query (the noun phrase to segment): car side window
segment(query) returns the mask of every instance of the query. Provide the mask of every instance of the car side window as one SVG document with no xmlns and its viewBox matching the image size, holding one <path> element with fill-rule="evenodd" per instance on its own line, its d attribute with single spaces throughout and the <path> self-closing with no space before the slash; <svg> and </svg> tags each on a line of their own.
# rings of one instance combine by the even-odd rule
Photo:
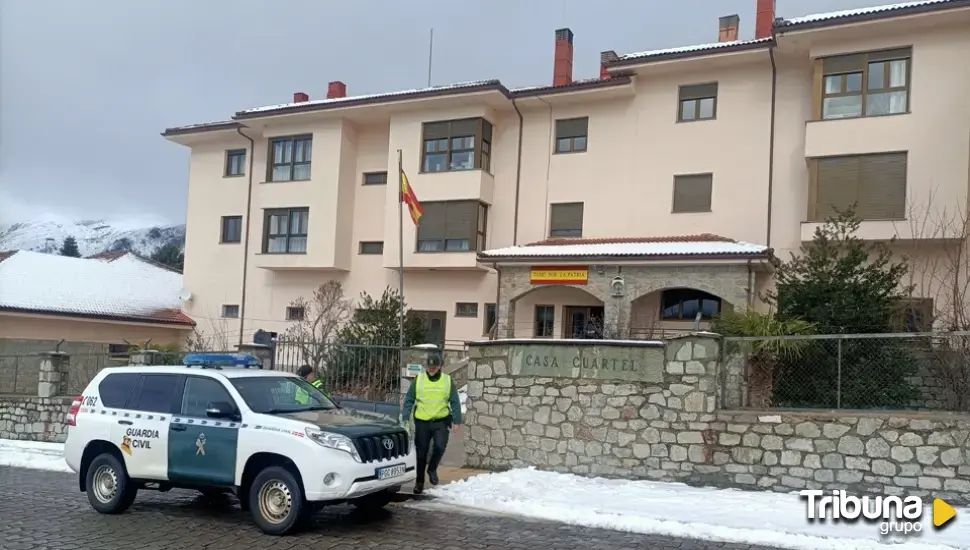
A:
<svg viewBox="0 0 970 550">
<path fill-rule="evenodd" d="M 107 408 L 124 408 L 132 389 L 140 376 L 136 373 L 116 373 L 108 375 L 105 379 L 101 381 L 98 387 L 101 405 Z"/>
<path fill-rule="evenodd" d="M 128 408 L 139 411 L 161 413 L 171 413 L 173 402 L 176 396 L 180 375 L 172 374 L 144 374 L 140 387 Z"/>
<path fill-rule="evenodd" d="M 214 402 L 225 402 L 235 405 L 234 401 L 223 385 L 217 380 L 210 378 L 190 376 L 186 381 L 181 407 L 181 414 L 185 416 L 206 418 L 208 405 Z"/>
</svg>

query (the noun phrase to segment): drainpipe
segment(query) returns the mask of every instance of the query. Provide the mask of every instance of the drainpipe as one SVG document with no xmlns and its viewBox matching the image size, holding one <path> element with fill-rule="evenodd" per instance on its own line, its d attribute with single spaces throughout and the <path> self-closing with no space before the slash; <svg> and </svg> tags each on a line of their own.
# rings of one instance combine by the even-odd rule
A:
<svg viewBox="0 0 970 550">
<path fill-rule="evenodd" d="M 768 167 L 769 171 L 768 180 L 767 219 L 766 238 L 766 246 L 771 248 L 772 218 L 773 203 L 774 161 L 776 108 L 777 90 L 777 69 L 774 52 L 776 47 L 774 30 L 772 30 L 772 38 L 773 42 L 769 48 L 769 56 L 771 64 L 771 89 L 770 112 L 769 160 Z"/>
<path fill-rule="evenodd" d="M 242 283 L 240 305 L 240 313 L 239 336 L 238 343 L 240 347 L 243 343 L 246 307 L 247 281 L 251 218 L 251 211 L 253 188 L 254 144 L 254 140 L 250 137 L 242 132 L 242 128 L 237 128 L 237 133 L 249 141 L 248 185 L 247 196 L 245 222 L 245 230 L 243 244 L 243 252 Z"/>
<path fill-rule="evenodd" d="M 513 231 L 513 246 L 517 246 L 517 240 L 519 220 L 520 190 L 522 154 L 523 146 L 523 115 L 518 107 L 515 99 L 513 97 L 512 104 L 519 118 L 517 153 L 516 173 L 515 188 L 514 212 Z"/>
<path fill-rule="evenodd" d="M 498 267 L 497 262 L 493 262 L 492 268 L 496 270 L 497 277 L 496 294 L 496 320 L 494 328 L 494 332 L 490 330 L 490 335 L 489 339 L 492 340 L 498 339 L 499 328 L 498 328 L 500 305 L 500 285 L 501 273 Z"/>
<path fill-rule="evenodd" d="M 752 268 L 752 261 L 748 259 L 747 263 L 748 277 L 747 290 L 747 294 L 746 298 L 748 303 L 748 309 L 751 310 L 753 309 L 754 301 L 754 295 L 755 279 L 754 272 Z"/>
</svg>

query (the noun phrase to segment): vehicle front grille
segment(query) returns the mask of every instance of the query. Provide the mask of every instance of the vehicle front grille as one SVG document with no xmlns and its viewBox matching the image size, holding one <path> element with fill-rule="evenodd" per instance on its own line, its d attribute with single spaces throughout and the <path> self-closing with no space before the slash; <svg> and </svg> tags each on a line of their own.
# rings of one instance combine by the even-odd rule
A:
<svg viewBox="0 0 970 550">
<path fill-rule="evenodd" d="M 394 433 L 379 434 L 359 437 L 354 440 L 355 445 L 363 463 L 366 463 L 397 458 L 406 456 L 409 451 L 409 441 L 407 432 L 403 431 L 393 432 Z M 385 439 L 390 440 L 393 444 L 389 450 L 385 444 Z"/>
</svg>

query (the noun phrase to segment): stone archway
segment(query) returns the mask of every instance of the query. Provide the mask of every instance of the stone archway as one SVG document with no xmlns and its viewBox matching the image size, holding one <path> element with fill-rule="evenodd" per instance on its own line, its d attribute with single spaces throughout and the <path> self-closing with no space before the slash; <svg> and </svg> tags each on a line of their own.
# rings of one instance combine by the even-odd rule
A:
<svg viewBox="0 0 970 550">
<path fill-rule="evenodd" d="M 496 314 L 497 318 L 496 323 L 498 328 L 496 336 L 500 338 L 515 338 L 516 303 L 524 297 L 540 289 L 547 288 L 569 289 L 580 292 L 603 305 L 605 314 L 609 319 L 612 308 L 608 306 L 613 301 L 609 293 L 609 285 L 602 283 L 592 272 L 586 285 L 533 285 L 530 280 L 531 266 L 510 266 L 501 268 L 499 279 L 499 294 Z"/>
</svg>

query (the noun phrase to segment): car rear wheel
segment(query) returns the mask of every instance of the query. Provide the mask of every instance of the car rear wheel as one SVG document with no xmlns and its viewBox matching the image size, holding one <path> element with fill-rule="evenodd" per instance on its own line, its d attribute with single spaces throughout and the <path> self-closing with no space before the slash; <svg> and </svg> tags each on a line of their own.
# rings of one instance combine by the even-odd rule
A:
<svg viewBox="0 0 970 550">
<path fill-rule="evenodd" d="M 89 502 L 96 511 L 105 514 L 119 514 L 127 510 L 133 503 L 137 493 L 137 488 L 128 476 L 124 466 L 118 458 L 109 453 L 103 453 L 93 460 L 87 470 L 85 487 Z"/>
<path fill-rule="evenodd" d="M 255 523 L 264 533 L 272 535 L 283 535 L 290 532 L 299 525 L 301 517 L 305 516 L 304 509 L 306 505 L 300 485 L 293 474 L 284 468 L 277 466 L 270 466 L 261 471 L 254 480 L 248 492 L 249 508 Z"/>
</svg>

